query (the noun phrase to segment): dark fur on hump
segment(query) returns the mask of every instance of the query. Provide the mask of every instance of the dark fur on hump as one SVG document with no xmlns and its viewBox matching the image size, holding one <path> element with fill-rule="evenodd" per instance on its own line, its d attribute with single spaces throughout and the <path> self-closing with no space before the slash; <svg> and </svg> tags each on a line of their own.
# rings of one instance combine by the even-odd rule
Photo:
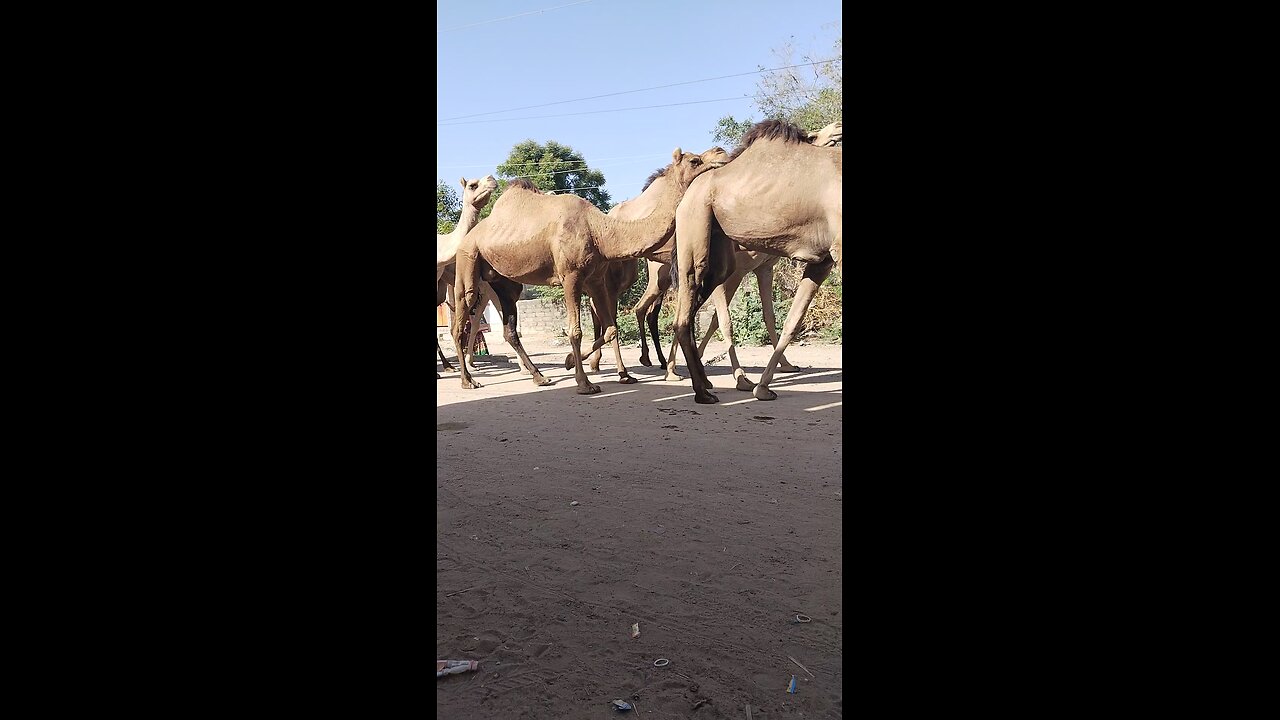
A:
<svg viewBox="0 0 1280 720">
<path fill-rule="evenodd" d="M 539 194 L 543 194 L 541 190 L 536 187 L 533 183 L 526 179 L 522 178 L 517 178 L 509 183 L 507 189 L 518 188 L 530 191 Z"/>
<path fill-rule="evenodd" d="M 744 134 L 737 147 L 731 155 L 730 160 L 735 159 L 748 147 L 757 140 L 780 140 L 784 142 L 804 144 L 808 142 L 808 134 L 797 126 L 780 120 L 766 120 L 756 124 Z"/>
<path fill-rule="evenodd" d="M 657 178 L 664 176 L 671 166 L 667 165 L 656 170 L 651 174 L 642 188 L 642 194 Z"/>
</svg>

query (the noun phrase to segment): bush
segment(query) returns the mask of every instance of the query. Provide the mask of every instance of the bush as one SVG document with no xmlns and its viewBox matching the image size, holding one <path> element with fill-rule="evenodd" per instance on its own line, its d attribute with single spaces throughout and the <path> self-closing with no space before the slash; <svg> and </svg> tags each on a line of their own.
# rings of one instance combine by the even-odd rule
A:
<svg viewBox="0 0 1280 720">
<path fill-rule="evenodd" d="M 624 344 L 639 343 L 639 328 L 634 314 L 630 312 L 624 313 L 620 311 L 618 316 L 616 325 L 620 343 Z"/>
<path fill-rule="evenodd" d="M 819 339 L 823 341 L 837 343 L 842 341 L 841 321 L 842 291 L 840 279 L 832 274 L 822 284 L 810 305 L 793 341 Z M 736 344 L 744 346 L 771 344 L 761 310 L 758 285 L 754 274 L 749 274 L 742 282 L 730 306 L 730 312 Z M 776 264 L 773 288 L 776 330 L 781 335 L 805 266 L 794 261 L 785 260 Z M 718 329 L 714 339 L 724 341 L 723 335 Z"/>
<path fill-rule="evenodd" d="M 565 297 L 563 287 L 557 286 L 547 286 L 533 285 L 526 288 L 533 296 L 550 300 L 557 309 L 561 311 L 565 311 Z"/>
</svg>

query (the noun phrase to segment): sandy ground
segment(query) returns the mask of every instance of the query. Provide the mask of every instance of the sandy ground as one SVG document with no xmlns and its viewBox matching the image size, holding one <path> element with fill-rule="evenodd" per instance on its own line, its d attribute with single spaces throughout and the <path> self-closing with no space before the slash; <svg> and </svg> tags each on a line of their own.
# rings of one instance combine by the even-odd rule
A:
<svg viewBox="0 0 1280 720">
<path fill-rule="evenodd" d="M 776 401 L 762 402 L 733 388 L 726 359 L 707 368 L 721 403 L 695 405 L 689 381 L 666 383 L 660 370 L 639 365 L 637 348 L 622 349 L 636 385 L 619 385 L 610 352 L 590 380 L 603 388 L 601 394 L 579 397 L 561 347 L 526 344 L 535 363 L 556 384 L 537 389 L 504 346 L 491 340 L 494 356 L 478 359 L 480 390 L 462 390 L 457 372 L 443 372 L 437 388 L 437 659 L 479 660 L 481 670 L 437 679 L 436 708 L 442 718 L 745 718 L 748 703 L 754 718 L 836 718 L 842 715 L 841 477 L 842 375 L 839 345 L 792 346 L 786 354 L 803 372 L 775 376 Z M 772 349 L 747 347 L 739 352 L 749 377 L 757 381 Z M 614 698 L 636 703 L 636 711 L 618 713 L 608 705 Z M 707 357 L 718 355 L 726 346 L 713 342 Z M 807 624 L 794 622 L 797 612 L 812 618 Z M 795 674 L 798 694 L 785 692 Z"/>
</svg>

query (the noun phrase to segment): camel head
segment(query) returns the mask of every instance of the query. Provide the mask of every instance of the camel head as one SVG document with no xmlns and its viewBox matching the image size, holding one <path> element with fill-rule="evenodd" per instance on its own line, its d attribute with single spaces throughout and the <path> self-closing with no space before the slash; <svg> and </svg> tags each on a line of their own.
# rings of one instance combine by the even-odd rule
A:
<svg viewBox="0 0 1280 720">
<path fill-rule="evenodd" d="M 809 141 L 816 146 L 822 147 L 824 146 L 833 147 L 842 142 L 842 121 L 836 121 L 815 132 L 809 133 L 807 137 Z"/>
<path fill-rule="evenodd" d="M 729 160 L 729 154 L 723 149 L 717 146 L 710 149 L 701 154 L 700 157 L 704 164 L 708 166 L 707 169 L 712 169 L 725 165 Z"/>
<path fill-rule="evenodd" d="M 474 180 L 460 179 L 460 183 L 463 189 L 463 203 L 471 205 L 477 209 L 482 209 L 498 186 L 497 180 L 490 174 L 482 178 Z"/>
<path fill-rule="evenodd" d="M 678 146 L 673 153 L 673 162 L 665 174 L 676 182 L 678 187 L 687 188 L 694 178 L 706 171 L 722 166 L 728 161 L 728 156 L 721 148 L 713 148 L 700 155 L 683 152 Z"/>
</svg>

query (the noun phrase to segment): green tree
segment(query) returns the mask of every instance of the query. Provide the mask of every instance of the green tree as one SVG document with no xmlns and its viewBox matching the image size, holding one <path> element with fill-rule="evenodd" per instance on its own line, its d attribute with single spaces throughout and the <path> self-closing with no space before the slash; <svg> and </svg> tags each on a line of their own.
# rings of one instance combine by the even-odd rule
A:
<svg viewBox="0 0 1280 720">
<path fill-rule="evenodd" d="M 815 65 L 788 68 L 763 74 L 756 83 L 755 105 L 765 119 L 775 119 L 792 123 L 807 131 L 814 131 L 842 118 L 842 38 L 838 37 L 834 41 L 832 51 L 822 54 L 822 59 L 830 59 Z M 750 118 L 740 121 L 729 115 L 721 118 L 712 132 L 714 141 L 736 146 L 743 135 L 756 121 Z M 820 60 L 806 53 L 796 57 L 796 49 L 790 41 L 774 51 L 779 67 L 814 62 Z"/>
<path fill-rule="evenodd" d="M 744 134 L 756 123 L 749 118 L 742 121 L 736 121 L 733 115 L 727 115 L 719 119 L 716 128 L 713 132 L 713 141 L 733 147 L 737 145 Z"/>
<path fill-rule="evenodd" d="M 447 234 L 454 229 L 460 217 L 461 209 L 461 200 L 452 185 L 438 179 L 437 184 L 437 234 Z"/>
<path fill-rule="evenodd" d="M 605 176 L 600 171 L 591 169 L 581 154 L 569 146 L 553 141 L 540 144 L 530 139 L 515 145 L 506 161 L 497 167 L 495 175 L 499 181 L 499 188 L 495 192 L 492 200 L 480 214 L 481 219 L 488 217 L 499 198 L 511 181 L 520 178 L 527 179 L 545 193 L 557 193 L 572 192 L 591 203 L 603 212 L 607 212 L 613 205 L 610 194 L 602 187 L 606 184 Z"/>
</svg>

